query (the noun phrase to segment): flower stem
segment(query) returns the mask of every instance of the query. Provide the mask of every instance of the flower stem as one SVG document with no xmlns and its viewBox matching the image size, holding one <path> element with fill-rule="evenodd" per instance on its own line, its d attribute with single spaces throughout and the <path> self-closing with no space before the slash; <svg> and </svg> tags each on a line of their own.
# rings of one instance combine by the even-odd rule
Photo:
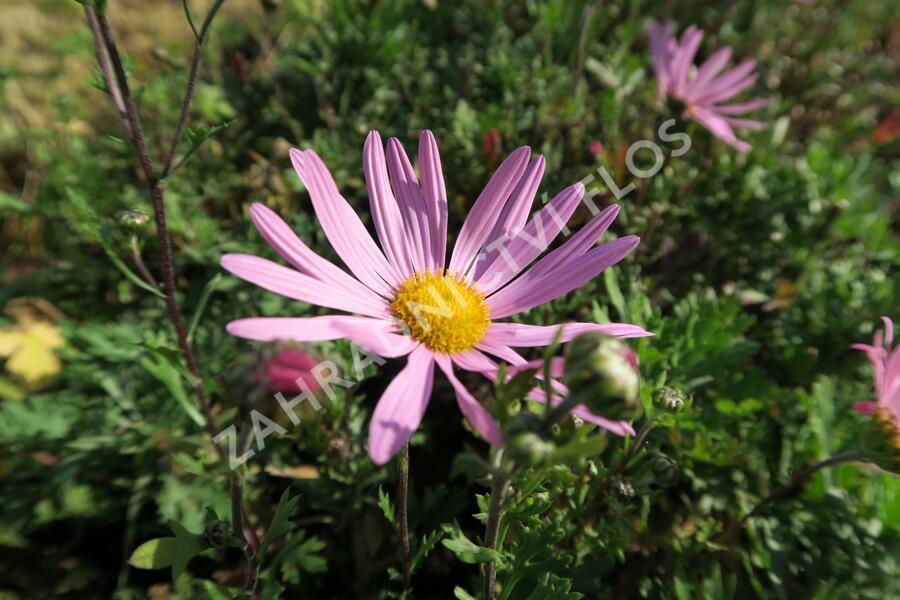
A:
<svg viewBox="0 0 900 600">
<path fill-rule="evenodd" d="M 492 550 L 496 551 L 499 543 L 499 530 L 502 518 L 503 501 L 509 486 L 509 474 L 497 471 L 492 475 L 491 490 L 491 495 L 485 534 L 484 545 Z M 496 572 L 494 561 L 490 560 L 484 566 L 483 595 L 485 600 L 495 600 Z"/>
<path fill-rule="evenodd" d="M 409 536 L 408 525 L 408 494 L 409 472 L 409 444 L 407 443 L 403 448 L 399 457 L 398 518 L 398 523 L 401 545 L 403 567 L 404 587 L 404 591 L 409 591 L 411 588 L 411 569 Z"/>
</svg>

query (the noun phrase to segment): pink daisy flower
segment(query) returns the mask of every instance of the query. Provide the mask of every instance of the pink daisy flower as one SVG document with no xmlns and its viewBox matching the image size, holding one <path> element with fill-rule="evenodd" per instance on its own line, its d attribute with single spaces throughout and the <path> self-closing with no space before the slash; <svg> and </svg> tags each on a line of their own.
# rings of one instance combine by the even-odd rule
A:
<svg viewBox="0 0 900 600">
<path fill-rule="evenodd" d="M 629 254 L 640 240 L 630 235 L 594 247 L 619 212 L 616 206 L 605 209 L 562 245 L 537 260 L 562 229 L 582 199 L 583 185 L 568 186 L 529 220 L 529 212 L 545 167 L 544 157 L 532 157 L 530 147 L 519 148 L 502 163 L 474 203 L 447 261 L 448 202 L 437 145 L 431 131 L 421 133 L 418 156 L 419 178 L 397 138 L 389 139 L 386 151 L 378 133 L 370 132 L 363 149 L 363 167 L 378 246 L 348 202 L 342 197 L 329 171 L 314 150 L 290 150 L 293 165 L 306 187 L 324 233 L 352 275 L 314 253 L 275 213 L 260 203 L 251 205 L 250 217 L 262 235 L 293 269 L 253 255 L 229 254 L 222 257 L 221 265 L 233 274 L 274 293 L 348 314 L 299 318 L 247 318 L 228 323 L 230 334 L 254 340 L 310 342 L 346 338 L 382 357 L 408 356 L 406 366 L 390 383 L 377 404 L 369 426 L 368 451 L 375 464 L 385 463 L 407 442 L 420 423 L 430 399 L 436 367 L 449 379 L 461 412 L 476 431 L 494 446 L 504 442 L 499 425 L 458 379 L 454 369 L 477 372 L 494 379 L 499 369 L 498 359 L 513 366 L 527 362 L 514 348 L 544 346 L 553 341 L 561 326 L 524 325 L 500 321 L 572 291 Z M 595 331 L 622 338 L 651 335 L 640 327 L 628 324 L 569 323 L 562 325 L 561 341 L 565 342 L 584 332 Z M 593 421 L 620 434 L 630 431 L 628 424 L 593 417 Z"/>
<path fill-rule="evenodd" d="M 872 345 L 862 344 L 854 344 L 850 347 L 866 352 L 874 370 L 874 384 L 876 395 L 876 401 L 856 402 L 853 407 L 858 413 L 871 416 L 880 411 L 885 412 L 900 428 L 900 346 L 892 347 L 894 330 L 892 319 L 883 316 L 884 330 L 875 333 Z"/>
<path fill-rule="evenodd" d="M 765 124 L 759 121 L 734 117 L 769 105 L 769 99 L 759 99 L 733 104 L 724 104 L 752 85 L 759 76 L 754 72 L 755 60 L 747 60 L 732 69 L 721 72 L 731 57 L 732 51 L 729 47 L 722 48 L 712 54 L 699 68 L 693 69 L 693 62 L 704 34 L 702 30 L 694 26 L 688 27 L 682 35 L 680 42 L 675 38 L 673 22 L 661 23 L 650 20 L 650 43 L 660 98 L 670 97 L 684 104 L 683 117 L 698 122 L 715 136 L 741 152 L 750 151 L 751 145 L 737 138 L 732 128 L 739 127 L 754 130 L 761 129 Z"/>
</svg>

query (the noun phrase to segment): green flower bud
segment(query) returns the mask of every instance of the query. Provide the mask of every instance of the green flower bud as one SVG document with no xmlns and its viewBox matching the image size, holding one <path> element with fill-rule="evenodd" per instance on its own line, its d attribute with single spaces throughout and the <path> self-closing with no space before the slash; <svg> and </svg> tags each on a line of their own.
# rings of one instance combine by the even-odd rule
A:
<svg viewBox="0 0 900 600">
<path fill-rule="evenodd" d="M 896 421 L 888 408 L 880 405 L 876 410 L 869 422 L 864 439 L 864 446 L 868 460 L 885 471 L 900 474 L 900 424 Z"/>
<path fill-rule="evenodd" d="M 652 395 L 653 402 L 656 407 L 662 410 L 675 413 L 682 412 L 687 405 L 685 396 L 681 391 L 671 387 L 664 386 L 655 390 Z"/>
<path fill-rule="evenodd" d="M 569 388 L 571 396 L 584 405 L 593 413 L 607 418 L 631 420 L 640 416 L 644 410 L 639 397 L 639 377 L 636 354 L 626 345 L 617 339 L 598 334 L 585 334 L 575 338 L 567 348 L 564 381 Z"/>
<path fill-rule="evenodd" d="M 632 484 L 630 482 L 622 480 L 618 482 L 616 490 L 621 497 L 629 499 L 635 497 L 635 491 Z"/>
<path fill-rule="evenodd" d="M 546 460 L 555 450 L 555 444 L 544 439 L 534 432 L 522 432 L 512 437 L 506 445 L 506 451 L 510 457 L 518 463 L 524 466 L 534 466 L 539 464 Z"/>
<path fill-rule="evenodd" d="M 215 547 L 224 545 L 228 538 L 228 534 L 223 523 L 220 521 L 216 521 L 207 525 L 204 530 L 203 536 L 209 545 Z"/>
<path fill-rule="evenodd" d="M 140 229 L 149 222 L 150 218 L 149 213 L 137 208 L 129 208 L 120 210 L 115 213 L 114 218 L 118 224 L 127 229 L 136 231 Z"/>
</svg>

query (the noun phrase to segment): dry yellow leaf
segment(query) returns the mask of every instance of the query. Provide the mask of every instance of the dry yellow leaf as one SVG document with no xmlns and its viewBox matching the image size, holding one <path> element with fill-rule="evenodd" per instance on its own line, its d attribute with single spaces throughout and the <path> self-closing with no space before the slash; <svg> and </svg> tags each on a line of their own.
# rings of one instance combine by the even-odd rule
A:
<svg viewBox="0 0 900 600">
<path fill-rule="evenodd" d="M 36 384 L 59 373 L 62 363 L 54 351 L 63 345 L 63 338 L 58 328 L 50 322 L 22 319 L 16 325 L 0 328 L 0 357 L 7 357 L 5 368 L 8 372 L 20 378 L 30 385 Z"/>
</svg>

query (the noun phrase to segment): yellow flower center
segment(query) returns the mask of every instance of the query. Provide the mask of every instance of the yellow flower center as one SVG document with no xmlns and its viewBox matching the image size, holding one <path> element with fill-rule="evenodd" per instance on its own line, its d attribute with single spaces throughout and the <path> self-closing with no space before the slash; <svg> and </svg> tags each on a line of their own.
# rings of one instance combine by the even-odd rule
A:
<svg viewBox="0 0 900 600">
<path fill-rule="evenodd" d="M 484 302 L 485 296 L 462 278 L 442 271 L 435 272 L 415 273 L 400 285 L 391 307 L 395 315 L 409 330 L 409 335 L 425 344 L 431 350 L 442 353 L 457 353 L 470 349 L 481 340 L 490 323 L 488 306 Z"/>
</svg>

